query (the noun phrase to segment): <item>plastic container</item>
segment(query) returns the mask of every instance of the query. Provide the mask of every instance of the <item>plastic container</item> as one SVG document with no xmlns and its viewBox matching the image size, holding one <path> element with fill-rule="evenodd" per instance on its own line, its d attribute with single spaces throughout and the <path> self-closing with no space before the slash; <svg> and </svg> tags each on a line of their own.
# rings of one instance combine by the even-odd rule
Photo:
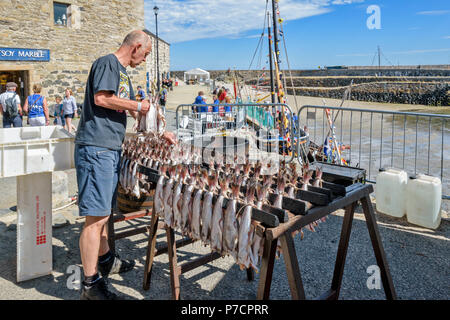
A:
<svg viewBox="0 0 450 320">
<path fill-rule="evenodd" d="M 406 189 L 408 178 L 406 171 L 392 168 L 380 171 L 376 178 L 376 210 L 388 215 L 401 218 L 406 214 L 406 204 L 405 206 Z"/>
<path fill-rule="evenodd" d="M 410 223 L 421 226 L 426 228 L 435 229 L 439 226 L 441 220 L 440 207 L 441 209 L 442 185 L 439 178 L 420 174 L 416 178 L 411 177 L 408 182 L 407 186 L 406 203 L 407 219 Z"/>
<path fill-rule="evenodd" d="M 41 127 L 33 127 L 11 128 L 0 129 L 0 178 L 18 176 L 36 173 L 63 170 L 74 168 L 74 136 L 60 126 L 43 126 Z"/>
<path fill-rule="evenodd" d="M 52 172 L 41 173 L 22 176 L 17 178 L 17 206 L 18 210 L 17 233 L 17 281 L 19 282 L 32 279 L 52 273 Z"/>
<path fill-rule="evenodd" d="M 0 130 L 0 178 L 17 176 L 17 211 L 18 215 L 17 230 L 17 282 L 24 281 L 52 273 L 52 171 L 66 170 L 74 167 L 74 136 L 60 126 L 43 126 L 39 127 L 5 128 Z"/>
</svg>

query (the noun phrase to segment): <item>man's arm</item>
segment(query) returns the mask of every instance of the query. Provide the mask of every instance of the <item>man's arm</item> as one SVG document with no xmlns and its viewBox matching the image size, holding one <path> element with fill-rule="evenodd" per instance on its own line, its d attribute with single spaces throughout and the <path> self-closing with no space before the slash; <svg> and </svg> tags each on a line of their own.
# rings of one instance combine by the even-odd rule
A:
<svg viewBox="0 0 450 320">
<path fill-rule="evenodd" d="M 94 96 L 94 103 L 99 106 L 114 110 L 125 110 L 133 112 L 138 112 L 138 102 L 133 100 L 123 99 L 118 97 L 111 92 L 107 91 L 98 91 Z M 149 109 L 149 101 L 145 100 L 141 102 L 142 107 L 140 113 L 145 114 Z"/>
</svg>

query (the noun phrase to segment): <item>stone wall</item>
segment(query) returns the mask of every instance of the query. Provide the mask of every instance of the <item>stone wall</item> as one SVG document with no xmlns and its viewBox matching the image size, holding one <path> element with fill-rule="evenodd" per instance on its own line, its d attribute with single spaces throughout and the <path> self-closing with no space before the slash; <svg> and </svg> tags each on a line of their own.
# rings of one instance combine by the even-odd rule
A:
<svg viewBox="0 0 450 320">
<path fill-rule="evenodd" d="M 63 95 L 65 87 L 71 87 L 77 102 L 82 102 L 84 98 L 85 85 L 91 65 L 99 57 L 116 51 L 120 46 L 125 36 L 133 29 L 144 29 L 144 0 L 58 0 L 57 3 L 66 3 L 70 5 L 71 16 L 68 22 L 68 26 L 59 26 L 54 24 L 53 9 L 53 1 L 47 0 L 0 0 L 0 47 L 46 49 L 50 49 L 50 62 L 14 61 L 0 61 L 0 70 L 25 70 L 29 71 L 28 88 L 32 88 L 34 83 L 41 83 L 43 87 L 43 95 L 47 96 L 49 101 L 53 103 L 55 95 Z M 143 63 L 135 69 L 127 68 L 134 88 L 139 84 L 145 88 L 146 80 L 146 72 L 152 72 L 152 63 Z M 169 45 L 160 40 L 160 63 L 162 71 L 168 71 L 170 62 L 169 57 Z M 146 61 L 152 61 L 151 55 Z"/>
<path fill-rule="evenodd" d="M 340 87 L 347 86 L 353 81 L 353 85 L 362 84 L 374 83 L 397 82 L 415 82 L 419 83 L 442 82 L 446 82 L 450 83 L 450 77 L 293 77 L 292 80 L 294 87 Z M 248 84 L 255 85 L 258 81 L 255 79 L 245 82 Z M 291 86 L 291 79 L 287 77 L 286 81 L 288 87 Z M 267 82 L 268 78 L 264 81 Z M 259 83 L 261 84 L 261 80 Z"/>
<path fill-rule="evenodd" d="M 393 83 L 387 82 L 385 83 L 372 83 L 369 85 L 359 85 L 352 87 L 351 100 L 374 102 L 392 103 L 415 104 L 435 106 L 450 106 L 450 83 Z M 301 96 L 310 96 L 337 99 L 342 99 L 346 89 L 345 87 L 333 88 L 304 88 L 295 88 L 295 94 Z M 288 88 L 287 93 L 292 95 L 294 93 L 292 88 Z"/>
<path fill-rule="evenodd" d="M 450 68 L 434 69 L 422 68 L 420 69 L 416 68 L 395 68 L 377 69 L 373 68 L 357 69 L 347 69 L 325 70 L 291 70 L 292 77 L 333 77 L 380 77 L 450 77 Z M 264 72 L 260 70 L 235 70 L 236 74 L 240 77 L 249 80 L 260 76 Z M 209 70 L 211 79 L 216 79 L 219 77 L 223 77 L 227 75 L 227 70 Z M 184 71 L 172 71 L 172 75 L 176 76 L 181 79 L 183 78 Z M 290 74 L 288 70 L 283 70 L 282 72 L 286 77 Z"/>
</svg>

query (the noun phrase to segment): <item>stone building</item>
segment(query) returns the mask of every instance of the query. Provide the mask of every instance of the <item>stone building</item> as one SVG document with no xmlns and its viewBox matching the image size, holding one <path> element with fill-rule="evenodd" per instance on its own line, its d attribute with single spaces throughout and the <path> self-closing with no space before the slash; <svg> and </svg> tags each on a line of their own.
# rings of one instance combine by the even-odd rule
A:
<svg viewBox="0 0 450 320">
<path fill-rule="evenodd" d="M 6 82 L 13 81 L 19 85 L 19 93 L 22 99 L 31 93 L 33 84 L 40 83 L 43 88 L 43 93 L 52 104 L 56 95 L 63 96 L 65 88 L 71 88 L 78 103 L 83 103 L 86 82 L 91 65 L 98 57 L 116 51 L 126 35 L 133 29 L 144 29 L 144 0 L 36 0 L 0 0 L 0 71 L 0 92 L 4 92 Z M 140 85 L 145 88 L 148 79 L 156 78 L 155 63 L 151 63 L 156 59 L 156 40 L 153 36 L 153 52 L 146 62 L 134 69 L 127 68 L 134 88 Z M 169 71 L 169 63 L 170 46 L 160 39 L 159 43 L 160 73 Z"/>
</svg>

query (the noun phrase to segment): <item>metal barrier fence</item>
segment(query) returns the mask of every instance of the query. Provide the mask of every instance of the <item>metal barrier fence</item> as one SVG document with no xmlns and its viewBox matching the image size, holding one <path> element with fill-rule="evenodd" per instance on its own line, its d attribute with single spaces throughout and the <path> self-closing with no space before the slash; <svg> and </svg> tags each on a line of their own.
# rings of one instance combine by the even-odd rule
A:
<svg viewBox="0 0 450 320">
<path fill-rule="evenodd" d="M 367 181 L 373 183 L 379 168 L 393 167 L 400 168 L 411 174 L 423 173 L 428 175 L 439 176 L 442 182 L 443 194 L 443 199 L 450 199 L 448 192 L 450 188 L 449 169 L 450 149 L 445 147 L 450 141 L 449 115 L 426 114 L 420 113 L 384 111 L 378 110 L 305 105 L 299 109 L 298 116 L 299 124 L 302 123 L 308 127 L 310 140 L 322 147 L 330 131 L 329 118 L 333 119 L 336 140 L 342 145 L 346 145 L 348 149 L 342 151 L 342 156 L 347 160 L 348 165 L 360 167 L 367 170 Z M 327 108 L 329 113 L 327 118 Z"/>
<path fill-rule="evenodd" d="M 240 131 L 244 131 L 252 135 L 258 146 L 276 144 L 281 146 L 281 154 L 288 156 L 287 162 L 293 161 L 296 148 L 296 117 L 289 106 L 285 104 L 258 104 L 221 104 L 217 105 L 211 104 L 187 104 L 179 105 L 176 110 L 176 126 L 178 136 L 199 137 L 203 135 L 232 134 L 239 134 Z"/>
</svg>

